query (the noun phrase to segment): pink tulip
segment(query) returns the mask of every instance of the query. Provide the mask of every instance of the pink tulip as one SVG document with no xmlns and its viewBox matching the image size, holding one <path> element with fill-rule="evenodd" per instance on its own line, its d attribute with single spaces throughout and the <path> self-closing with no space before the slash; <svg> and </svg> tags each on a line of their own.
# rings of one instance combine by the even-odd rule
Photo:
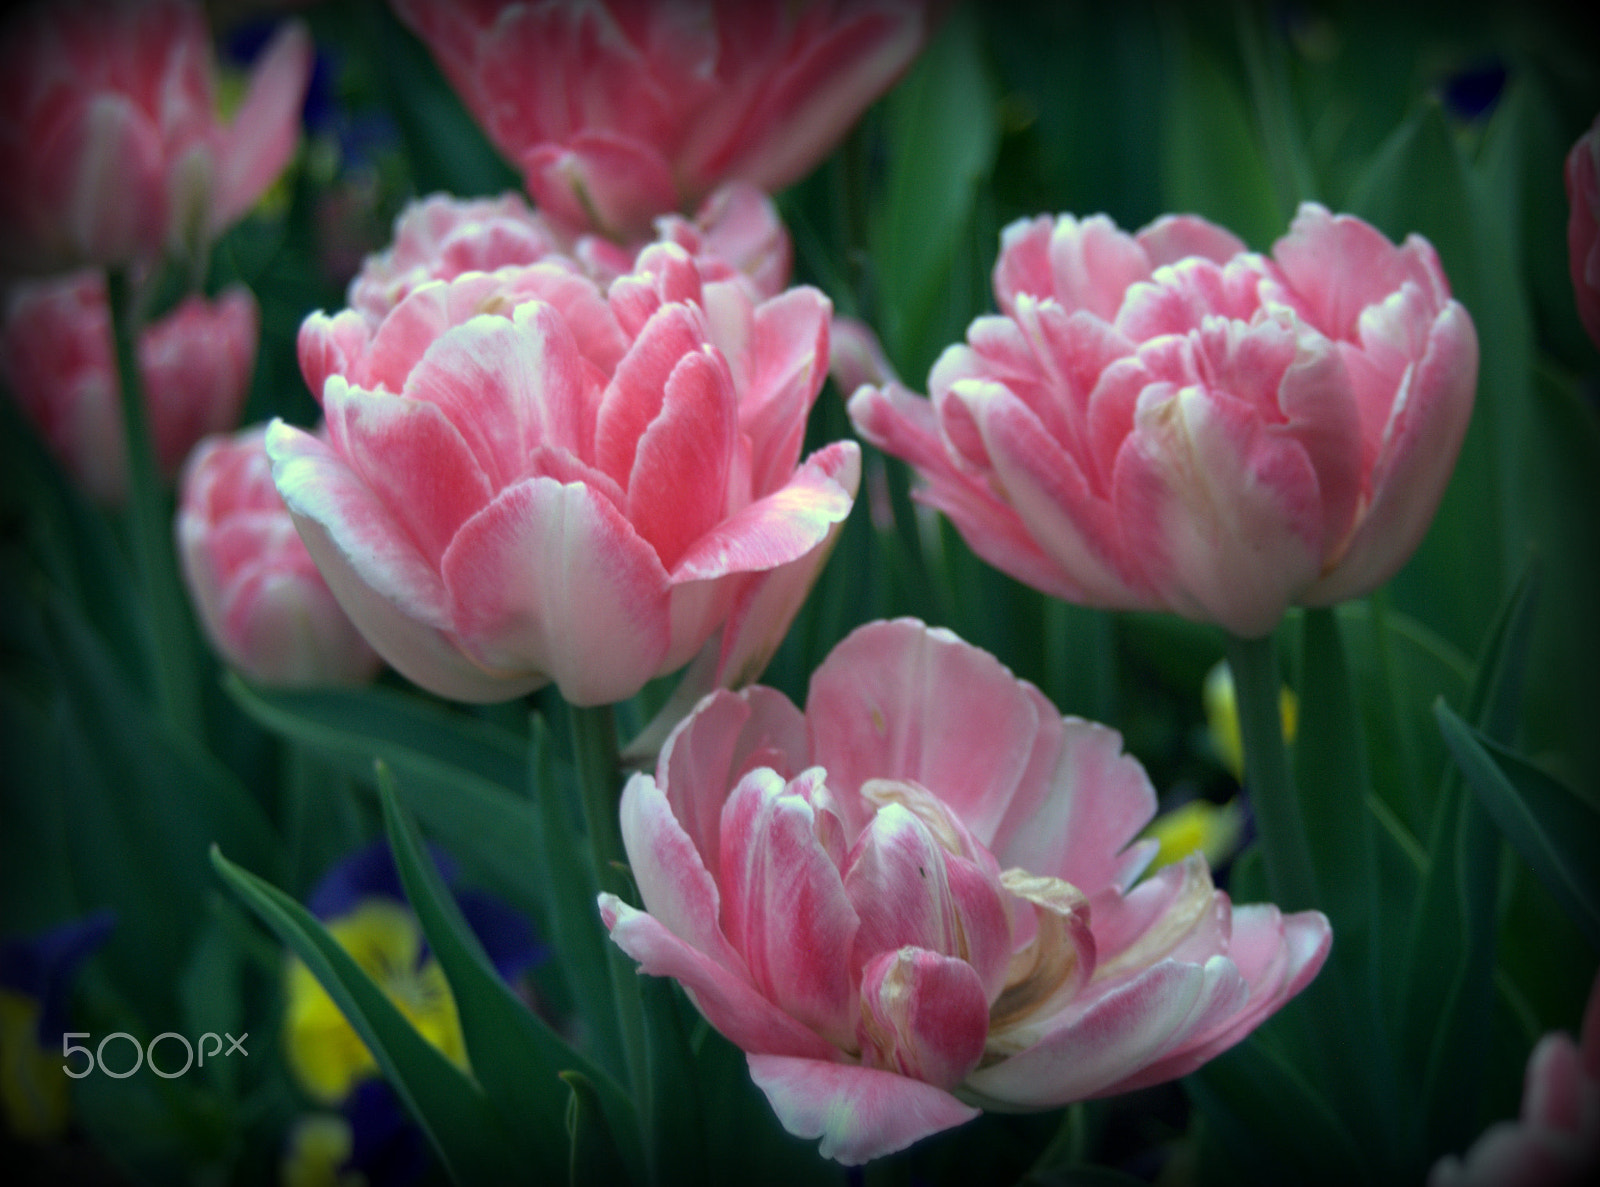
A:
<svg viewBox="0 0 1600 1187">
<path fill-rule="evenodd" d="M 788 234 L 770 198 L 757 187 L 735 180 L 718 187 L 701 204 L 692 220 L 668 212 L 654 219 L 655 242 L 674 242 L 695 258 L 705 279 L 739 279 L 758 300 L 778 295 L 789 285 L 793 251 Z M 621 246 L 596 234 L 579 235 L 573 252 L 585 270 L 603 285 L 632 270 L 634 258 L 644 244 Z"/>
<path fill-rule="evenodd" d="M 838 388 L 847 396 L 863 385 L 899 384 L 899 376 L 888 359 L 877 336 L 866 323 L 856 318 L 841 315 L 834 318 L 831 343 L 830 374 Z"/>
<path fill-rule="evenodd" d="M 1576 1187 L 1593 1182 L 1600 1171 L 1600 980 L 1597 976 L 1585 1011 L 1579 1044 L 1560 1031 L 1546 1035 L 1536 1046 L 1527 1065 L 1520 1120 L 1492 1125 L 1461 1159 L 1449 1155 L 1437 1162 L 1428 1180 L 1429 1187 Z"/>
<path fill-rule="evenodd" d="M 265 425 L 228 436 L 210 436 L 195 449 L 183 471 L 175 531 L 183 574 L 207 637 L 229 664 L 260 684 L 282 686 L 365 683 L 376 674 L 380 661 L 340 608 L 300 538 L 274 483 L 265 449 Z"/>
<path fill-rule="evenodd" d="M 286 26 L 264 53 L 233 121 L 225 126 L 218 117 L 212 50 L 202 10 L 181 0 L 123 3 L 72 0 L 24 9 L 0 33 L 0 177 L 0 271 L 49 272 L 88 264 L 121 265 L 171 249 L 191 251 L 240 219 L 287 164 L 299 137 L 299 109 L 311 71 L 311 41 L 302 26 Z"/>
<path fill-rule="evenodd" d="M 718 683 L 746 683 L 759 673 L 784 634 L 850 508 L 859 480 L 859 450 L 853 442 L 835 443 L 798 465 L 806 417 L 825 376 L 831 307 L 821 293 L 802 287 L 758 304 L 739 281 L 705 281 L 694 260 L 674 243 L 647 247 L 633 272 L 603 290 L 569 263 L 554 260 L 421 284 L 375 327 L 358 311 L 312 315 L 300 330 L 301 366 L 327 417 L 327 443 L 278 423 L 267 435 L 276 481 L 329 585 L 380 654 L 416 683 L 448 698 L 503 701 L 553 680 L 572 704 L 614 703 L 711 647 Z"/>
<path fill-rule="evenodd" d="M 111 505 L 125 500 L 128 480 L 121 401 L 116 377 L 105 281 L 101 273 L 88 272 L 17 287 L 11 296 L 0 341 L 0 366 L 19 404 L 73 479 L 96 499 Z M 235 287 L 213 302 L 192 295 L 170 314 L 145 328 L 139 341 L 139 365 L 157 462 L 165 476 L 172 477 L 199 438 L 234 426 L 251 384 L 258 335 L 258 309 L 248 289 Z"/>
<path fill-rule="evenodd" d="M 670 737 L 654 774 L 635 774 L 623 792 L 620 822 L 644 911 L 602 894 L 600 911 L 613 939 L 650 974 L 676 978 L 711 1024 L 746 1052 L 751 1073 L 791 1134 L 822 1139 L 821 1154 L 856 1165 L 973 1118 L 980 1109 L 1029 1112 L 1178 1078 L 1239 1041 L 1314 978 L 1331 945 L 1328 921 L 1316 911 L 1284 916 L 1272 905 L 1233 908 L 1199 855 L 1134 884 L 1156 844 L 1129 844 L 1155 811 L 1155 791 L 1114 730 L 1058 714 L 1038 690 L 947 632 L 903 619 L 860 627 L 814 673 L 804 714 L 766 687 L 710 694 Z"/>
<path fill-rule="evenodd" d="M 1130 236 L 1103 217 L 1022 220 L 1005 229 L 993 279 L 1002 314 L 976 319 L 964 343 L 948 348 L 930 373 L 931 403 L 894 384 L 857 391 L 850 416 L 863 437 L 914 465 L 928 482 L 923 499 L 949 516 L 978 554 L 1025 583 L 1069 601 L 1114 609 L 1166 609 L 1252 638 L 1271 632 L 1288 604 L 1327 605 L 1371 591 L 1395 573 L 1422 540 L 1449 477 L 1473 406 L 1478 357 L 1476 334 L 1428 243 L 1414 234 L 1398 249 L 1362 221 L 1306 203 L 1270 258 L 1247 252 L 1233 235 L 1196 217 L 1167 217 Z"/>
<path fill-rule="evenodd" d="M 1593 341 L 1600 347 L 1600 115 L 1592 126 L 1573 146 L 1566 160 L 1565 177 L 1570 209 L 1568 229 L 1569 262 L 1577 308 L 1583 324 Z"/>
<path fill-rule="evenodd" d="M 542 217 L 518 195 L 507 193 L 497 198 L 461 200 L 441 193 L 410 204 L 396 220 L 393 245 L 386 251 L 369 257 L 350 287 L 349 305 L 377 324 L 413 289 L 429 280 L 452 280 L 468 271 L 492 272 L 553 259 L 573 264 L 603 286 L 631 271 L 645 243 L 622 245 L 591 235 L 572 236 Z M 673 242 L 694 257 L 704 280 L 742 278 L 758 300 L 778 295 L 788 284 L 791 255 L 789 238 L 769 197 L 752 187 L 736 182 L 723 186 L 706 201 L 693 221 L 669 214 L 656 219 L 657 242 Z"/>
<path fill-rule="evenodd" d="M 638 0 L 459 3 L 455 0 L 392 0 L 401 18 L 421 37 L 490 139 L 521 172 L 541 211 L 570 225 L 626 240 L 642 236 L 658 214 L 692 208 L 723 180 L 742 179 L 770 193 L 796 180 L 820 160 L 868 105 L 890 87 L 919 51 L 928 32 L 928 0 L 812 0 L 694 0 L 676 5 Z"/>
</svg>

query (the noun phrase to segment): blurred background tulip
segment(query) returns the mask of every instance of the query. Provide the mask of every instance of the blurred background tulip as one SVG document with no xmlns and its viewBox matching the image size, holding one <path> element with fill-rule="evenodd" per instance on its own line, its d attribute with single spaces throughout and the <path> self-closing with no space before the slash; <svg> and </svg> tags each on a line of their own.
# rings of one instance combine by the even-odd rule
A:
<svg viewBox="0 0 1600 1187">
<path fill-rule="evenodd" d="M 1576 1043 L 1566 1032 L 1553 1032 L 1541 1038 L 1528 1059 L 1519 1119 L 1495 1123 L 1461 1156 L 1448 1155 L 1432 1168 L 1428 1187 L 1574 1187 L 1591 1182 L 1600 1170 L 1600 981 L 1595 980 Z"/>
<path fill-rule="evenodd" d="M 348 305 L 377 324 L 416 287 L 431 280 L 452 280 L 468 271 L 490 272 L 532 264 L 548 259 L 575 264 L 602 287 L 633 270 L 638 253 L 647 243 L 617 244 L 594 235 L 572 236 L 542 217 L 517 194 L 507 193 L 495 198 L 461 200 L 442 193 L 408 204 L 396 220 L 391 246 L 366 258 L 349 287 Z M 662 214 L 656 221 L 656 242 L 674 242 L 695 259 L 703 281 L 744 277 L 758 299 L 775 296 L 788 285 L 791 250 L 787 233 L 768 196 L 742 183 L 729 183 L 710 196 L 694 219 Z"/>
<path fill-rule="evenodd" d="M 1570 211 L 1568 227 L 1568 255 L 1574 294 L 1580 318 L 1591 339 L 1600 347 L 1600 116 L 1595 123 L 1572 147 L 1566 161 L 1566 185 Z"/>
<path fill-rule="evenodd" d="M 207 438 L 193 451 L 182 477 L 175 531 L 182 570 L 203 629 L 225 661 L 256 682 L 273 686 L 363 683 L 376 675 L 381 662 L 339 606 L 303 544 L 273 481 L 264 445 L 265 425 L 232 435 Z"/>
<path fill-rule="evenodd" d="M 740 179 L 772 192 L 802 177 L 834 146 L 866 107 L 899 77 L 925 43 L 932 6 L 924 0 L 819 0 L 799 5 L 768 0 L 670 5 L 617 0 L 611 3 L 487 3 L 467 6 L 444 0 L 393 0 L 396 11 L 430 48 L 444 72 L 499 150 L 519 169 L 542 212 L 570 226 L 626 241 L 645 233 L 655 215 L 693 209 L 720 181 Z"/>
<path fill-rule="evenodd" d="M 100 273 L 82 272 L 64 278 L 23 284 L 11 293 L 0 334 L 0 369 L 21 409 L 74 480 L 98 501 L 117 505 L 127 497 L 128 472 L 122 410 L 114 363 L 105 281 Z M 236 424 L 251 384 L 256 359 L 259 313 L 249 289 L 233 287 L 213 301 L 193 295 L 142 331 L 137 355 L 157 465 L 167 480 L 173 478 L 193 446 L 204 435 L 231 429 Z"/>
<path fill-rule="evenodd" d="M 0 272 L 54 272 L 88 264 L 118 267 L 171 250 L 192 256 L 243 216 L 283 169 L 298 143 L 300 107 L 311 69 L 311 43 L 303 26 L 287 24 L 262 55 L 242 103 L 225 124 L 218 109 L 214 56 L 203 11 L 185 0 L 120 3 L 113 0 L 74 0 L 13 9 L 0 29 L 0 72 L 8 81 L 0 96 L 0 174 L 8 180 L 0 199 Z"/>
</svg>

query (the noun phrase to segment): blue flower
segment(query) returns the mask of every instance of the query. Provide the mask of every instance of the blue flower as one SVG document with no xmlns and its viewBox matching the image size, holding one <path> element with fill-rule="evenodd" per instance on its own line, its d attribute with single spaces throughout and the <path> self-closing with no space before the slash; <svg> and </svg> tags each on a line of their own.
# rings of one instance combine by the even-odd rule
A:
<svg viewBox="0 0 1600 1187">
<path fill-rule="evenodd" d="M 38 1141 L 48 1141 L 65 1133 L 68 1122 L 68 1081 L 62 1070 L 63 1046 L 72 981 L 80 964 L 105 941 L 116 921 L 113 912 L 103 910 L 55 927 L 31 939 L 0 942 L 0 1114 L 7 1128 L 18 1137 Z"/>
</svg>

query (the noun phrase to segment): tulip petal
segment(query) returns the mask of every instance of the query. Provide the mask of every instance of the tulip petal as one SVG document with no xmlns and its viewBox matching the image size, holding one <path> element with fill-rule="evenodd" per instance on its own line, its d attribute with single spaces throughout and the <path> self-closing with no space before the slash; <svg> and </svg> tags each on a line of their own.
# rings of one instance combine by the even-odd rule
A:
<svg viewBox="0 0 1600 1187">
<path fill-rule="evenodd" d="M 1069 314 L 1083 309 L 1108 322 L 1115 318 L 1129 286 L 1150 278 L 1152 267 L 1148 255 L 1136 239 L 1118 228 L 1106 215 L 1095 215 L 1080 221 L 1067 214 L 1057 218 L 1048 246 L 1052 285 L 1050 292 L 1034 295 L 1054 298 Z"/>
<path fill-rule="evenodd" d="M 735 393 L 727 367 L 720 355 L 708 348 L 685 355 L 674 368 L 665 385 L 660 412 L 640 437 L 627 487 L 628 517 L 640 535 L 654 547 L 663 567 L 672 572 L 691 545 L 719 524 L 724 511 L 736 425 Z"/>
<path fill-rule="evenodd" d="M 681 556 L 671 578 L 675 584 L 720 577 L 731 573 L 768 571 L 797 560 L 814 551 L 847 516 L 853 504 L 854 486 L 840 480 L 858 477 L 860 463 L 851 466 L 854 444 L 845 442 L 821 451 L 795 472 L 786 485 L 713 526 Z"/>
<path fill-rule="evenodd" d="M 1146 608 L 1152 599 L 1139 575 L 1123 557 L 1113 505 L 1095 497 L 1083 467 L 1050 436 L 1035 414 L 1001 385 L 975 381 L 959 385 L 955 392 L 968 407 L 980 428 L 993 463 L 995 480 L 1031 537 L 1035 539 L 1063 572 L 1071 574 L 1079 589 L 1078 601 L 1110 608 Z"/>
<path fill-rule="evenodd" d="M 405 395 L 437 405 L 460 434 L 496 492 L 529 474 L 528 457 L 539 447 L 563 449 L 582 459 L 589 450 L 588 420 L 595 394 L 593 378 L 563 317 L 549 304 L 536 300 L 516 307 L 511 317 L 481 315 L 450 329 L 432 342 L 406 378 Z"/>
<path fill-rule="evenodd" d="M 1061 726 L 1060 741 L 1044 753 L 1052 765 L 1023 782 L 1028 794 L 1015 797 L 995 832 L 994 851 L 1001 864 L 1068 881 L 1091 897 L 1121 879 L 1128 845 L 1155 814 L 1158 796 L 1139 761 L 1124 753 L 1121 735 L 1107 727 L 1078 719 L 1067 719 Z"/>
<path fill-rule="evenodd" d="M 401 674 L 438 695 L 467 702 L 501 702 L 531 691 L 547 681 L 541 672 L 492 673 L 473 664 L 437 623 L 447 619 L 446 594 L 437 574 L 406 541 L 404 531 L 353 473 L 321 442 L 276 420 L 268 431 L 266 449 L 273 462 L 275 480 L 311 556 L 340 605 L 374 649 Z"/>
<path fill-rule="evenodd" d="M 911 946 L 881 953 L 864 966 L 861 989 L 861 1017 L 856 1029 L 864 1063 L 946 1089 L 955 1088 L 984 1053 L 989 1013 L 986 990 L 971 965 L 960 959 Z"/>
<path fill-rule="evenodd" d="M 1072 599 L 1079 587 L 1046 556 L 1022 525 L 1014 511 L 978 480 L 955 469 L 946 455 L 930 400 L 914 395 L 898 383 L 881 388 L 863 388 L 853 395 L 848 405 L 851 419 L 860 435 L 881 450 L 904 459 L 917 468 L 930 485 L 914 493 L 918 500 L 948 515 L 977 554 L 1004 571 L 1053 596 Z"/>
<path fill-rule="evenodd" d="M 890 1072 L 810 1059 L 751 1053 L 747 1057 L 753 1081 L 766 1095 L 785 1130 L 801 1138 L 822 1138 L 819 1154 L 851 1167 L 901 1150 L 924 1137 L 963 1124 L 979 1115 L 979 1111 L 933 1085 Z"/>
<path fill-rule="evenodd" d="M 1452 300 L 1439 317 L 1428 340 L 1427 352 L 1396 395 L 1370 479 L 1371 500 L 1344 551 L 1325 575 L 1305 592 L 1302 600 L 1309 605 L 1330 605 L 1368 591 L 1385 582 L 1418 546 L 1430 526 L 1466 432 L 1472 409 L 1479 359 L 1477 336 L 1470 318 L 1459 304 Z"/>
<path fill-rule="evenodd" d="M 1134 237 L 1146 252 L 1153 268 L 1173 264 L 1185 258 L 1198 257 L 1222 264 L 1247 251 L 1247 246 L 1231 232 L 1198 216 L 1188 215 L 1166 215 L 1137 232 Z"/>
<path fill-rule="evenodd" d="M 788 477 L 799 459 L 807 419 L 827 372 L 832 304 L 824 295 L 809 286 L 790 289 L 755 308 L 750 347 L 754 367 L 740 400 L 740 425 L 753 441 L 752 489 L 759 494 L 772 491 Z"/>
<path fill-rule="evenodd" d="M 453 623 L 463 647 L 487 668 L 516 672 L 537 671 L 558 682 L 570 704 L 613 703 L 631 696 L 656 673 L 667 650 L 666 577 L 653 553 L 608 501 L 582 484 L 564 484 L 548 478 L 532 478 L 508 488 L 459 531 L 442 559 L 442 575 L 450 594 Z"/>
<path fill-rule="evenodd" d="M 1367 222 L 1349 215 L 1333 215 L 1319 204 L 1302 203 L 1287 234 L 1273 245 L 1272 256 L 1316 327 L 1330 338 L 1355 341 L 1359 317 L 1367 306 L 1385 299 L 1408 281 L 1416 282 L 1442 306 L 1449 298 L 1448 287 L 1432 247 L 1415 235 L 1398 248 Z"/>
<path fill-rule="evenodd" d="M 435 404 L 396 395 L 351 389 L 337 375 L 330 380 L 324 397 L 329 434 L 346 463 L 361 479 L 377 502 L 389 509 L 426 563 L 435 568 L 463 523 L 488 503 L 493 493 L 489 481 L 453 423 Z"/>
<path fill-rule="evenodd" d="M 723 895 L 723 929 L 730 943 L 746 958 L 753 986 L 782 1010 L 842 1047 L 853 1039 L 853 988 L 849 958 L 860 920 L 825 844 L 819 817 L 827 808 L 814 804 L 810 786 L 818 777 L 804 773 L 787 783 L 771 770 L 759 769 L 746 774 L 729 797 L 721 821 L 719 880 Z"/>
<path fill-rule="evenodd" d="M 1234 938 L 1228 954 L 1248 986 L 1248 1000 L 1236 1010 L 1212 1009 L 1208 1018 L 1196 1020 L 1185 1040 L 1166 1056 L 1158 1059 L 1117 1085 L 1115 1092 L 1130 1091 L 1185 1076 L 1238 1043 L 1309 984 L 1323 965 L 1331 945 L 1331 930 L 1325 917 L 1317 912 L 1303 912 L 1280 918 L 1275 907 L 1240 907 L 1234 914 Z M 1255 954 L 1242 950 L 1251 947 L 1266 950 Z"/>
<path fill-rule="evenodd" d="M 212 233 L 219 233 L 240 219 L 285 168 L 298 145 L 301 107 L 313 68 L 313 46 L 306 28 L 297 22 L 285 25 L 263 52 L 252 73 L 249 88 L 228 131 L 217 164 L 216 192 L 210 219 Z"/>
<path fill-rule="evenodd" d="M 847 797 L 873 778 L 908 780 L 931 790 L 987 846 L 1033 760 L 1034 749 L 1050 749 L 1056 715 L 1032 686 L 1019 681 L 990 654 L 970 646 L 943 628 L 930 628 L 910 618 L 861 626 L 836 647 L 813 674 L 805 712 L 814 761 L 828 769 L 832 784 Z"/>
<path fill-rule="evenodd" d="M 682 205 L 668 165 L 650 145 L 598 131 L 573 136 L 565 147 L 541 143 L 518 160 L 527 186 L 538 208 L 570 227 L 591 227 L 611 238 L 630 239 L 647 232 L 651 217 Z"/>
<path fill-rule="evenodd" d="M 275 485 L 296 520 L 319 523 L 339 557 L 338 568 L 348 570 L 350 579 L 370 588 L 376 596 L 391 601 L 404 616 L 440 630 L 448 625 L 447 595 L 436 571 L 429 565 L 385 503 L 375 497 L 369 487 L 325 443 L 276 419 L 268 430 L 265 449 L 272 462 Z M 329 567 L 313 552 L 325 574 Z"/>
<path fill-rule="evenodd" d="M 595 440 L 595 463 L 626 489 L 632 471 L 640 439 L 661 410 L 669 377 L 684 356 L 697 352 L 705 341 L 697 312 L 691 307 L 677 304 L 665 306 L 651 317 L 619 364 L 599 403 Z"/>
<path fill-rule="evenodd" d="M 722 1034 L 742 1050 L 821 1061 L 841 1058 L 837 1048 L 766 999 L 745 980 L 680 939 L 649 914 L 628 906 L 612 894 L 601 894 L 598 899 L 602 921 L 619 947 L 639 963 L 641 973 L 672 978 L 681 984 L 702 1015 Z"/>
<path fill-rule="evenodd" d="M 863 968 L 881 954 L 909 946 L 956 958 L 974 967 L 986 1002 L 999 992 L 1005 980 L 1011 945 L 1011 922 L 996 870 L 953 853 L 934 830 L 943 824 L 960 828 L 958 821 L 928 821 L 899 801 L 883 804 L 853 845 L 844 872 L 844 889 L 860 918 L 852 963 Z M 938 801 L 923 793 L 937 810 Z"/>
<path fill-rule="evenodd" d="M 676 936 L 748 982 L 746 963 L 725 939 L 720 926 L 721 899 L 715 881 L 694 844 L 675 816 L 666 796 L 649 775 L 634 774 L 624 788 L 620 805 L 621 830 L 632 876 L 651 915 Z"/>
<path fill-rule="evenodd" d="M 787 781 L 811 764 L 807 759 L 803 717 L 787 698 L 774 690 L 757 686 L 736 694 L 721 689 L 708 696 L 669 738 L 662 749 L 658 766 L 673 815 L 687 833 L 708 868 L 715 868 L 721 853 L 721 815 L 729 791 L 754 767 L 769 767 Z"/>
<path fill-rule="evenodd" d="M 828 526 L 821 540 L 798 558 L 749 577 L 727 617 L 722 633 L 714 680 L 721 687 L 739 688 L 758 678 L 776 652 L 832 550 L 848 514 L 847 508 Z M 815 475 L 834 485 L 852 505 L 861 479 L 860 447 L 854 442 L 837 442 L 820 450 L 806 461 L 791 488 Z M 813 507 L 812 515 L 821 513 L 821 507 Z"/>
<path fill-rule="evenodd" d="M 1137 428 L 1120 453 L 1115 474 L 1118 521 L 1124 539 L 1141 543 L 1136 555 L 1166 605 L 1192 618 L 1217 622 L 1240 637 L 1258 637 L 1274 629 L 1287 605 L 1314 580 L 1321 567 L 1322 530 L 1318 479 L 1304 448 L 1291 438 L 1267 432 L 1257 412 L 1223 393 L 1188 387 L 1169 393 L 1147 388 L 1137 415 Z"/>
<path fill-rule="evenodd" d="M 1023 1051 L 969 1074 L 962 1089 L 965 1096 L 987 1106 L 1017 1109 L 1050 1108 L 1108 1093 L 1120 1082 L 1157 1059 L 1187 1034 L 1193 1018 L 1208 1016 L 1218 1004 L 1242 1003 L 1246 989 L 1234 966 L 1223 957 L 1215 957 L 1204 966 L 1166 960 L 1104 993 L 1076 1003 L 1069 1013 L 1049 1021 L 1041 1037 Z"/>
</svg>

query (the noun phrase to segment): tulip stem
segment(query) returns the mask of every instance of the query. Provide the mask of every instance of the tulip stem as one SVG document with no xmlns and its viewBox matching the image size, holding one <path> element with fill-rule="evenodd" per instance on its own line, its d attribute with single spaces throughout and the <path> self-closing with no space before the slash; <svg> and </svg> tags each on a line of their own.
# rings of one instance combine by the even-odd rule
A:
<svg viewBox="0 0 1600 1187">
<path fill-rule="evenodd" d="M 1257 639 L 1229 638 L 1227 656 L 1233 679 L 1245 761 L 1245 780 L 1258 829 L 1271 900 L 1288 912 L 1319 906 L 1320 901 L 1301 806 L 1289 765 L 1280 712 L 1281 687 L 1272 635 Z"/>
<path fill-rule="evenodd" d="M 180 733 L 198 734 L 201 717 L 193 664 L 192 627 L 176 569 L 171 510 L 160 479 L 138 364 L 138 323 L 129 276 L 119 268 L 108 273 L 108 302 L 124 428 L 132 543 L 143 595 L 150 668 L 155 686 L 156 700 L 164 720 Z"/>
<path fill-rule="evenodd" d="M 618 866 L 626 863 L 618 811 L 621 766 L 613 708 L 609 705 L 586 707 L 568 705 L 568 716 L 574 757 L 596 889 L 632 898 L 628 878 Z M 633 961 L 614 944 L 606 944 L 612 994 L 624 1059 L 647 1150 L 651 1149 L 649 1112 L 651 1098 L 643 1006 L 638 975 Z"/>
</svg>

